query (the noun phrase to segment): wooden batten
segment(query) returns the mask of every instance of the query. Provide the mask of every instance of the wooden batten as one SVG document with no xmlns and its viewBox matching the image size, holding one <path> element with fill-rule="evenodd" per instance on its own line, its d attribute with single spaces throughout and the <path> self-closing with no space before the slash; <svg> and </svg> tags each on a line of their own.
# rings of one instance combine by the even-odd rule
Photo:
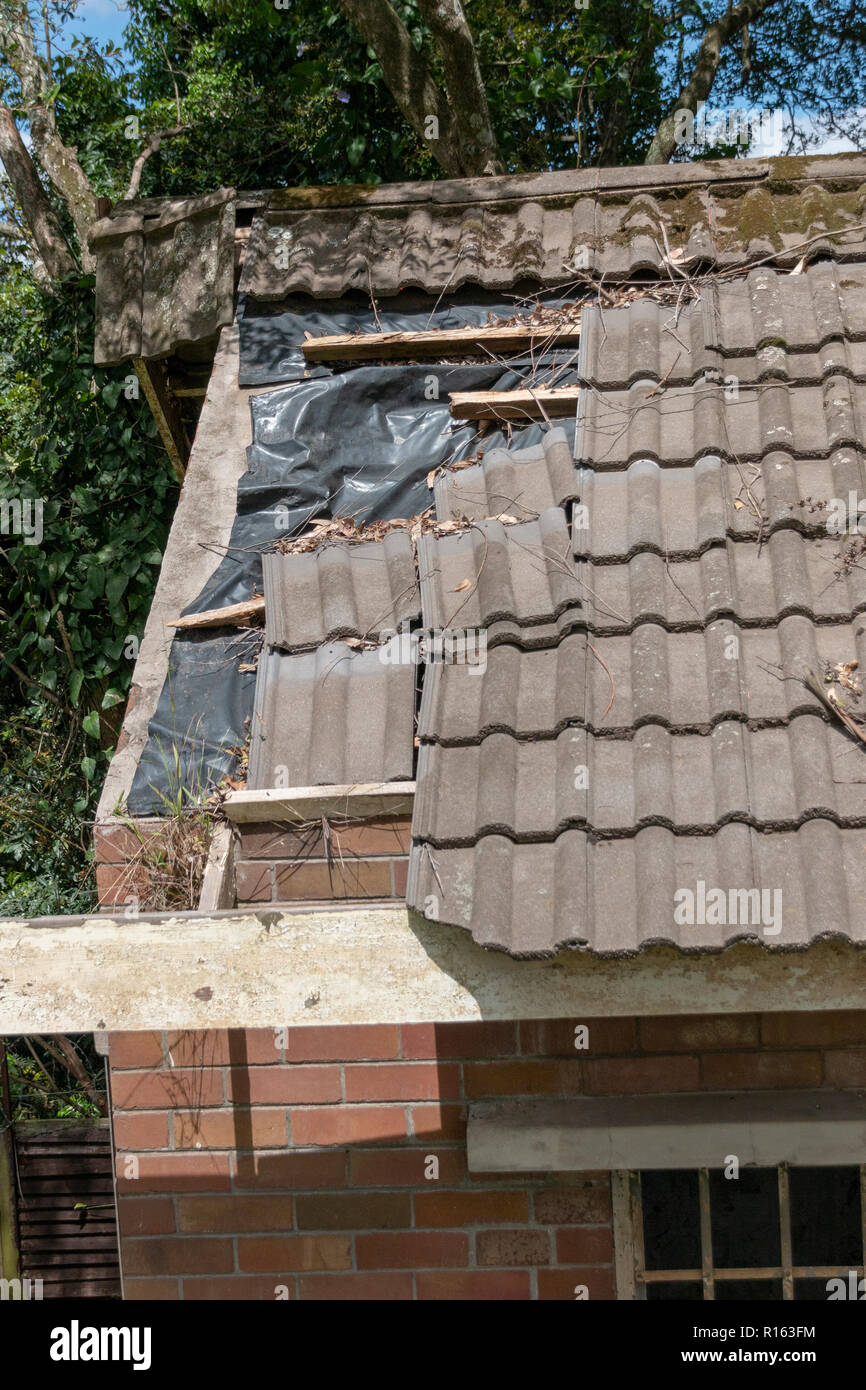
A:
<svg viewBox="0 0 866 1390">
<path fill-rule="evenodd" d="M 451 415 L 457 418 L 471 420 L 543 420 L 549 417 L 572 417 L 576 412 L 580 388 L 576 386 L 558 388 L 536 388 L 497 392 L 452 392 L 449 397 Z"/>
</svg>

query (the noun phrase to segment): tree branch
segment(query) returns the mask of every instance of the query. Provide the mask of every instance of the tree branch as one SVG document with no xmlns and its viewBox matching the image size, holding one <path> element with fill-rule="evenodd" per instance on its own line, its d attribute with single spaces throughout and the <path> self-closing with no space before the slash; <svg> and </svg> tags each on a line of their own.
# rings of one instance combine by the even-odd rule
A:
<svg viewBox="0 0 866 1390">
<path fill-rule="evenodd" d="M 66 145 L 57 133 L 53 110 L 44 100 L 47 88 L 45 73 L 37 55 L 32 24 L 25 0 L 8 0 L 0 14 L 0 49 L 18 79 L 36 158 L 57 192 L 64 200 L 74 223 L 80 247 L 81 264 L 86 271 L 92 271 L 94 264 L 87 242 L 87 235 L 96 218 L 96 199 L 77 157 L 77 149 Z"/>
<path fill-rule="evenodd" d="M 676 115 L 678 111 L 690 111 L 694 116 L 699 102 L 706 101 L 715 79 L 725 44 L 778 0 L 742 0 L 739 4 L 729 7 L 722 17 L 708 26 L 702 37 L 691 76 L 683 87 L 675 104 L 661 121 L 651 143 L 644 162 L 648 165 L 666 163 L 671 159 L 679 142 L 676 135 Z"/>
<path fill-rule="evenodd" d="M 53 1042 L 46 1037 L 36 1036 L 35 1041 L 66 1070 L 74 1076 L 91 1101 L 104 1116 L 106 1112 L 106 1096 L 98 1091 L 85 1066 L 71 1041 L 64 1035 L 53 1035 Z"/>
<path fill-rule="evenodd" d="M 151 137 L 149 142 L 137 157 L 133 166 L 128 187 L 124 196 L 126 201 L 131 201 L 138 196 L 143 169 L 146 162 L 152 155 L 158 151 L 163 140 L 177 135 L 191 129 L 190 125 L 184 124 L 161 130 L 157 132 Z"/>
<path fill-rule="evenodd" d="M 58 217 L 48 198 L 10 110 L 4 105 L 0 105 L 0 156 L 22 213 L 30 230 L 38 254 L 52 280 L 75 274 L 77 268 L 67 243 Z"/>
<path fill-rule="evenodd" d="M 464 162 L 479 162 L 481 174 L 495 174 L 505 172 L 490 120 L 487 98 L 473 38 L 460 0 L 419 0 L 419 10 L 429 26 L 442 56 L 447 97 L 455 118 Z"/>
<path fill-rule="evenodd" d="M 456 177 L 484 172 L 477 159 L 473 161 L 469 151 L 464 150 L 455 114 L 433 79 L 425 59 L 415 48 L 408 30 L 387 0 L 339 0 L 341 8 L 367 45 L 372 49 L 381 67 L 385 81 L 401 113 L 447 174 Z M 467 132 L 466 143 L 472 143 Z"/>
</svg>

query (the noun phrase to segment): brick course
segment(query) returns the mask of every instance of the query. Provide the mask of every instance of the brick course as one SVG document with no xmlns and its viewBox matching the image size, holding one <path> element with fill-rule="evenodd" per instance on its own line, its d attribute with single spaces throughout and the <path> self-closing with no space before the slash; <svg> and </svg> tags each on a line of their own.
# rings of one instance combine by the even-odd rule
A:
<svg viewBox="0 0 866 1390">
<path fill-rule="evenodd" d="M 264 903 L 370 898 L 379 900 L 405 896 L 411 821 L 406 817 L 389 817 L 341 825 L 331 821 L 328 843 L 319 825 L 293 831 L 278 823 L 243 825 L 236 833 L 235 881 L 238 906 L 255 908 Z"/>
<path fill-rule="evenodd" d="M 464 1130 L 469 1102 L 512 1095 L 559 1096 L 797 1087 L 866 1087 L 866 1013 L 840 1013 L 419 1025 L 112 1035 L 109 1043 L 126 1297 L 166 1299 L 298 1298 L 302 1300 L 559 1299 L 615 1297 L 609 1174 L 468 1174 Z M 576 1029 L 588 1029 L 587 1047 L 575 1048 Z"/>
</svg>

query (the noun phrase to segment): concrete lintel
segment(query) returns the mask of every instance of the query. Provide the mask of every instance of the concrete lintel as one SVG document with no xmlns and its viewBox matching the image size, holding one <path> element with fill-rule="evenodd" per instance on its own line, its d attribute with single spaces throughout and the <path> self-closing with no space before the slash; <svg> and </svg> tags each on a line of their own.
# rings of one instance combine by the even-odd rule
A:
<svg viewBox="0 0 866 1390">
<path fill-rule="evenodd" d="M 389 783 L 374 783 L 282 789 L 241 790 L 229 793 L 222 805 L 223 812 L 233 823 L 244 824 L 270 822 L 300 823 L 330 815 L 358 819 L 382 816 L 411 815 L 414 801 L 415 781 Z"/>
<path fill-rule="evenodd" d="M 298 908 L 131 917 L 103 915 L 87 919 L 0 922 L 0 1034 L 305 1025 L 566 1017 L 578 1021 L 603 1016 L 863 1008 L 866 1000 L 866 953 L 843 941 L 818 942 L 805 952 L 771 952 L 762 946 L 740 944 L 718 954 L 686 954 L 660 946 L 629 959 L 599 959 L 580 952 L 564 952 L 547 961 L 514 960 L 504 954 L 481 949 L 460 929 L 432 923 L 398 905 L 328 905 L 314 909 L 305 904 Z"/>
<path fill-rule="evenodd" d="M 735 1155 L 741 1166 L 775 1166 L 784 1162 L 805 1166 L 861 1164 L 866 1153 L 866 1095 L 860 1093 L 776 1091 L 726 1094 L 690 1094 L 604 1098 L 577 1097 L 564 1101 L 508 1101 L 472 1106 L 468 1126 L 468 1165 L 471 1172 L 516 1172 L 722 1168 Z"/>
</svg>

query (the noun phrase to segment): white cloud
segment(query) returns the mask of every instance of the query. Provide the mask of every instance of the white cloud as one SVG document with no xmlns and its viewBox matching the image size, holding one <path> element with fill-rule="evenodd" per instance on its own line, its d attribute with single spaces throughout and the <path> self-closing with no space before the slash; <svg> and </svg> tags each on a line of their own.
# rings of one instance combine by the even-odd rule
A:
<svg viewBox="0 0 866 1390">
<path fill-rule="evenodd" d="M 805 132 L 819 137 L 819 143 L 809 149 L 812 154 L 830 154 L 853 151 L 857 148 L 853 141 L 843 136 L 827 132 L 820 122 L 804 113 L 797 113 L 798 127 Z M 753 140 L 748 151 L 750 157 L 765 158 L 785 153 L 787 145 L 786 128 L 788 113 L 780 109 L 772 112 L 773 121 L 767 123 L 772 132 L 767 140 Z M 866 126 L 866 108 L 861 108 L 844 114 L 843 120 L 859 119 Z"/>
</svg>

